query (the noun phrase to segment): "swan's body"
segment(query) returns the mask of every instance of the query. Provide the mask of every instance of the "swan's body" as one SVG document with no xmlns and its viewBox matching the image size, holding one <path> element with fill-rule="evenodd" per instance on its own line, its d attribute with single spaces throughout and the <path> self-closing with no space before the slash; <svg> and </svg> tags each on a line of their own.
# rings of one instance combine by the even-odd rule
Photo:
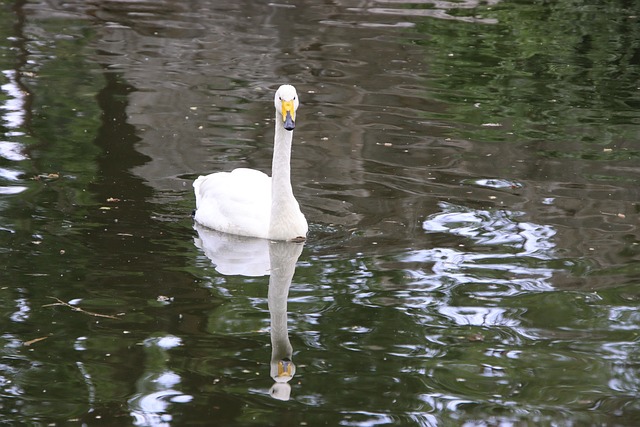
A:
<svg viewBox="0 0 640 427">
<path fill-rule="evenodd" d="M 307 222 L 293 194 L 290 177 L 290 165 L 291 147 L 296 111 L 299 103 L 295 87 L 288 85 L 283 85 L 277 90 L 274 101 L 276 112 L 272 177 L 253 169 L 241 168 L 228 172 L 221 172 L 199 177 L 193 184 L 196 198 L 195 221 L 207 227 L 226 233 L 277 240 L 305 240 L 308 229 Z"/>
</svg>

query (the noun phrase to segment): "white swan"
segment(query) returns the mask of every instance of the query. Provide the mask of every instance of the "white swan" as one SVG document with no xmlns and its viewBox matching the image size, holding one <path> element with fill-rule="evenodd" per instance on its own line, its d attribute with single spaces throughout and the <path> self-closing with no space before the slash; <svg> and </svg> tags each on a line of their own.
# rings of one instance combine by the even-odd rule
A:
<svg viewBox="0 0 640 427">
<path fill-rule="evenodd" d="M 305 240 L 308 229 L 308 225 L 293 194 L 290 177 L 290 165 L 291 147 L 296 111 L 300 103 L 295 88 L 290 85 L 283 85 L 276 91 L 274 102 L 276 111 L 272 178 L 257 170 L 245 168 L 236 169 L 231 172 L 221 172 L 199 177 L 193 183 L 196 199 L 195 221 L 209 228 L 232 234 L 278 240 Z"/>
</svg>

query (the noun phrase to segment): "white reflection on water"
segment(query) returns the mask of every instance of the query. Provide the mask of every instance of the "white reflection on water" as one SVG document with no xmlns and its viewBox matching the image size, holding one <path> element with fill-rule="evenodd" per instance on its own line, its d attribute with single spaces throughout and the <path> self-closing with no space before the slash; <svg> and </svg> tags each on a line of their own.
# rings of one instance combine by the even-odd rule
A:
<svg viewBox="0 0 640 427">
<path fill-rule="evenodd" d="M 194 245 L 201 250 L 211 261 L 215 267 L 216 271 L 223 275 L 238 275 L 250 277 L 258 277 L 268 275 L 270 271 L 269 246 L 269 240 L 252 238 L 221 233 L 194 223 L 194 228 L 198 234 L 194 239 Z"/>
<path fill-rule="evenodd" d="M 401 4 L 402 7 L 382 7 L 348 8 L 347 10 L 353 11 L 366 12 L 375 14 L 399 16 L 426 17 L 448 20 L 488 24 L 495 24 L 499 22 L 493 18 L 486 18 L 477 15 L 469 16 L 461 16 L 460 14 L 450 13 L 451 10 L 456 11 L 463 9 L 477 9 L 480 5 L 487 6 L 495 5 L 501 0 L 489 0 L 483 1 L 473 0 L 457 1 L 453 2 L 437 0 L 377 0 L 374 4 Z M 406 7 L 409 3 L 417 6 L 423 5 L 426 7 Z"/>
<path fill-rule="evenodd" d="M 271 356 L 270 367 L 270 375 L 274 381 L 269 393 L 272 398 L 285 401 L 291 398 L 291 387 L 289 383 L 295 374 L 296 367 L 293 361 L 293 349 L 288 334 L 288 322 L 287 305 L 289 290 L 295 271 L 296 264 L 302 252 L 303 244 L 288 242 L 279 242 L 226 234 L 195 224 L 194 227 L 198 234 L 194 241 L 195 246 L 202 250 L 211 261 L 218 272 L 224 275 L 240 275 L 250 277 L 269 275 L 268 302 L 270 317 Z"/>
<path fill-rule="evenodd" d="M 15 161 L 19 161 L 27 159 L 27 156 L 23 152 L 23 146 L 18 143 L 7 141 L 0 141 L 0 156 L 8 160 Z"/>
<path fill-rule="evenodd" d="M 20 171 L 14 170 L 6 168 L 0 168 L 0 178 L 5 179 L 11 181 L 19 181 L 20 177 L 23 173 Z"/>
<path fill-rule="evenodd" d="M 423 222 L 423 229 L 431 233 L 442 232 L 471 239 L 476 245 L 489 245 L 510 246 L 518 252 L 509 256 L 530 256 L 541 259 L 552 259 L 555 245 L 551 238 L 557 233 L 550 225 L 540 225 L 523 221 L 517 221 L 516 218 L 525 214 L 502 209 L 496 210 L 482 210 L 463 207 L 444 202 L 439 204 L 443 212 L 432 215 Z"/>
<path fill-rule="evenodd" d="M 557 233 L 553 227 L 517 220 L 521 213 L 504 210 L 485 210 L 473 209 L 442 202 L 440 206 L 443 212 L 432 215 L 423 222 L 423 229 L 429 233 L 441 233 L 464 238 L 460 243 L 461 250 L 446 248 L 433 248 L 409 252 L 404 260 L 410 262 L 425 262 L 432 263 L 432 275 L 421 272 L 416 273 L 427 281 L 444 279 L 448 282 L 465 283 L 481 283 L 506 286 L 514 292 L 529 291 L 542 291 L 554 289 L 550 281 L 555 270 L 548 267 L 546 261 L 553 259 L 555 244 L 552 237 Z M 482 249 L 478 246 L 492 246 L 491 250 Z"/>
<path fill-rule="evenodd" d="M 14 322 L 24 322 L 28 320 L 31 309 L 29 305 L 29 300 L 25 298 L 15 298 L 16 309 L 18 310 L 11 314 L 10 319 Z"/>
<path fill-rule="evenodd" d="M 491 307 L 462 307 L 444 306 L 439 308 L 439 312 L 454 320 L 459 325 L 488 326 L 496 326 L 519 327 L 520 321 L 509 317 L 509 311 L 503 308 Z"/>
<path fill-rule="evenodd" d="M 0 91 L 3 92 L 4 101 L 0 106 L 0 116 L 3 127 L 9 130 L 2 133 L 5 136 L 20 136 L 24 134 L 19 129 L 24 126 L 25 118 L 25 112 L 26 96 L 19 86 L 15 70 L 4 70 L 3 73 L 8 82 L 0 86 Z M 12 161 L 21 161 L 29 158 L 25 155 L 23 145 L 16 142 L 2 140 L 0 143 L 0 157 Z M 27 190 L 25 186 L 0 186 L 0 194 L 7 195 L 17 194 Z M 20 173 L 3 167 L 0 171 L 0 178 L 4 180 L 16 181 Z"/>
<path fill-rule="evenodd" d="M 14 129 L 9 135 L 23 135 L 17 129 L 21 128 L 24 124 L 25 118 L 25 95 L 20 88 L 16 78 L 16 70 L 4 70 L 3 73 L 8 82 L 0 86 L 0 90 L 4 93 L 5 99 L 4 103 L 0 106 L 0 112 L 3 126 L 9 129 Z M 0 141 L 0 156 L 8 160 L 19 161 L 27 159 L 27 157 L 23 152 L 23 146 L 15 142 L 7 141 Z M 5 131 L 5 135 L 9 134 Z"/>
<path fill-rule="evenodd" d="M 170 335 L 150 338 L 143 342 L 147 356 L 147 370 L 137 382 L 138 392 L 131 397 L 128 402 L 135 426 L 146 426 L 161 427 L 170 426 L 173 418 L 169 411 L 170 403 L 186 403 L 192 400 L 193 396 L 185 394 L 178 390 L 181 379 L 180 375 L 165 367 L 170 361 L 168 351 L 182 344 L 181 338 Z"/>
<path fill-rule="evenodd" d="M 432 215 L 423 222 L 423 229 L 429 233 L 446 235 L 461 238 L 457 250 L 450 247 L 438 247 L 413 251 L 403 256 L 403 261 L 419 265 L 429 264 L 430 271 L 424 268 L 410 270 L 413 280 L 413 298 L 408 298 L 408 305 L 416 307 L 425 302 L 423 291 L 454 287 L 458 285 L 472 285 L 467 294 L 478 301 L 477 306 L 446 304 L 439 306 L 438 311 L 459 325 L 489 326 L 494 325 L 517 327 L 520 321 L 509 317 L 509 311 L 499 307 L 488 307 L 479 301 L 534 291 L 549 291 L 554 289 L 551 280 L 556 269 L 550 267 L 548 261 L 554 258 L 555 243 L 552 239 L 556 233 L 554 227 L 516 220 L 522 213 L 502 209 L 490 210 L 470 208 L 443 202 L 439 205 L 442 211 Z M 447 246 L 452 246 L 449 238 Z"/>
<path fill-rule="evenodd" d="M 7 95 L 7 99 L 1 109 L 4 110 L 3 119 L 5 126 L 9 128 L 14 129 L 21 127 L 24 123 L 25 119 L 25 95 L 18 85 L 15 70 L 5 70 L 1 72 L 9 82 L 0 86 L 0 89 Z"/>
<path fill-rule="evenodd" d="M 5 195 L 9 195 L 21 193 L 27 189 L 27 187 L 23 186 L 0 186 L 0 194 Z"/>
</svg>

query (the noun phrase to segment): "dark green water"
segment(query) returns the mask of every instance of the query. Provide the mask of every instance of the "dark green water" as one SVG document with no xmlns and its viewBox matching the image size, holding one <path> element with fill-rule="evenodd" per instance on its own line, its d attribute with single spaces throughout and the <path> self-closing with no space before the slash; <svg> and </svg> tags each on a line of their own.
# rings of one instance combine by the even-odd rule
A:
<svg viewBox="0 0 640 427">
<path fill-rule="evenodd" d="M 282 2 L 148 1 L 0 1 L 0 325 L 0 426 L 380 426 L 634 426 L 640 424 L 640 235 L 640 11 L 638 1 L 375 1 Z M 305 246 L 239 241 L 194 228 L 189 215 L 195 204 L 190 182 L 201 174 L 247 166 L 269 172 L 272 149 L 273 90 L 288 81 L 301 93 L 292 163 L 293 188 L 312 228 Z M 288 382 L 271 378 L 278 360 L 290 358 L 296 372 Z"/>
</svg>

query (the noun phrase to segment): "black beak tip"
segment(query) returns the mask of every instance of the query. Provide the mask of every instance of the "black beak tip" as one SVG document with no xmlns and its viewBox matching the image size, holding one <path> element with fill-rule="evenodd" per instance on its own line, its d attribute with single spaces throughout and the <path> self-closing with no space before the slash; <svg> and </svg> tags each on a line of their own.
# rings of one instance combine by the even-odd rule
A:
<svg viewBox="0 0 640 427">
<path fill-rule="evenodd" d="M 292 131 L 295 127 L 295 123 L 292 118 L 290 113 L 288 111 L 287 113 L 284 122 L 284 128 L 289 131 Z"/>
</svg>

